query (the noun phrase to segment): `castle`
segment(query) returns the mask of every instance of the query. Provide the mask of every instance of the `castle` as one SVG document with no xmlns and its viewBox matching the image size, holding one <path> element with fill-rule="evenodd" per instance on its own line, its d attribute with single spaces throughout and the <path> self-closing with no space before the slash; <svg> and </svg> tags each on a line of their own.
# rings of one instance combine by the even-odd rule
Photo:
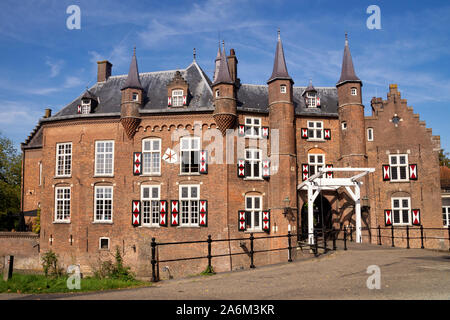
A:
<svg viewBox="0 0 450 320">
<path fill-rule="evenodd" d="M 346 226 L 360 224 L 361 241 L 370 241 L 371 229 L 380 225 L 442 227 L 438 155 L 441 143 L 401 96 L 396 84 L 390 84 L 386 100 L 374 97 L 371 101 L 372 116 L 365 116 L 362 101 L 362 82 L 356 74 L 346 36 L 341 74 L 335 87 L 296 86 L 287 69 L 281 37 L 278 33 L 272 74 L 265 85 L 243 84 L 238 77 L 238 60 L 234 48 L 227 55 L 224 47 L 218 49 L 213 80 L 209 78 L 195 60 L 184 69 L 167 71 L 139 73 L 136 52 L 132 57 L 128 75 L 111 75 L 112 65 L 109 61 L 98 61 L 97 83 L 54 115 L 49 110 L 23 145 L 23 213 L 40 209 L 40 252 L 53 249 L 65 264 L 80 264 L 83 270 L 90 270 L 98 259 L 106 259 L 119 247 L 125 260 L 140 276 L 150 273 L 150 242 L 153 237 L 160 241 L 205 240 L 209 234 L 214 239 L 241 238 L 254 234 L 284 235 L 290 230 L 302 242 L 314 227 L 341 230 Z M 355 202 L 345 188 L 323 189 L 308 213 L 308 191 L 298 186 L 325 168 L 371 168 L 376 169 L 362 178 L 357 218 L 355 214 Z M 243 251 L 242 244 L 224 241 L 215 246 L 214 252 L 225 256 L 214 260 L 215 269 L 219 271 L 235 269 L 247 264 L 247 258 L 240 256 L 226 257 L 227 253 Z M 161 257 L 180 257 L 205 251 L 203 247 L 191 244 L 159 253 Z M 173 272 L 181 274 L 198 271 L 205 262 L 174 263 Z M 258 254 L 258 264 L 285 261 L 285 253 Z M 260 241 L 257 246 L 262 249 L 284 247 L 284 239 L 275 238 Z M 329 171 L 325 178 L 349 177 L 349 172 Z"/>
</svg>

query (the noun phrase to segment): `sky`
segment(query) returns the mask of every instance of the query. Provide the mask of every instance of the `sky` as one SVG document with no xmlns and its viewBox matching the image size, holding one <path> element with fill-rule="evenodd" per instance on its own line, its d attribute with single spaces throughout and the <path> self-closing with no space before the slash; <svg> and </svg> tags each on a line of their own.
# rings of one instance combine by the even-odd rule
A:
<svg viewBox="0 0 450 320">
<path fill-rule="evenodd" d="M 219 40 L 224 40 L 226 49 L 234 48 L 238 59 L 238 75 L 242 83 L 265 84 L 272 72 L 278 27 L 280 29 L 289 73 L 297 86 L 306 86 L 311 78 L 314 86 L 334 86 L 339 78 L 344 44 L 344 35 L 347 31 L 356 74 L 363 82 L 363 102 L 367 115 L 371 114 L 370 99 L 375 96 L 385 99 L 391 83 L 396 83 L 402 95 L 435 135 L 440 135 L 442 148 L 450 153 L 450 41 L 450 2 L 428 0 L 425 7 L 421 1 L 367 1 L 361 0 L 331 1 L 287 1 L 276 0 L 256 1 L 207 0 L 203 1 L 96 1 L 62 1 L 19 1 L 1 0 L 0 6 L 0 132 L 14 142 L 18 149 L 43 115 L 46 108 L 51 108 L 54 114 L 96 82 L 97 61 L 107 59 L 113 64 L 112 75 L 126 74 L 135 45 L 140 72 L 183 69 L 192 62 L 194 46 L 198 63 L 211 79 Z M 381 29 L 369 29 L 366 22 L 373 12 L 367 13 L 369 5 L 377 5 L 380 9 Z M 73 11 L 66 12 L 71 4 L 80 7 L 80 29 L 69 29 L 66 24 Z"/>
</svg>

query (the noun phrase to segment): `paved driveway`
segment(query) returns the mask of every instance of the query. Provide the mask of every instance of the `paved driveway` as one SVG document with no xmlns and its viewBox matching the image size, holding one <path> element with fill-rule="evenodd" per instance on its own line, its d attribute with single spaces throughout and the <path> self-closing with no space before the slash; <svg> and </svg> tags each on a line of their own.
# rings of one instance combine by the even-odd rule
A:
<svg viewBox="0 0 450 320">
<path fill-rule="evenodd" d="M 208 277 L 200 277 L 160 282 L 151 287 L 145 288 L 81 294 L 47 295 L 0 295 L 0 299 L 135 299 L 264 299 L 276 300 L 281 299 L 450 299 L 450 253 L 416 249 L 403 249 L 351 243 L 348 251 L 339 250 L 315 259 L 262 267 L 251 270 L 223 273 Z M 376 265 L 381 269 L 381 289 L 368 289 L 366 283 L 369 276 L 366 269 L 371 265 Z"/>
</svg>

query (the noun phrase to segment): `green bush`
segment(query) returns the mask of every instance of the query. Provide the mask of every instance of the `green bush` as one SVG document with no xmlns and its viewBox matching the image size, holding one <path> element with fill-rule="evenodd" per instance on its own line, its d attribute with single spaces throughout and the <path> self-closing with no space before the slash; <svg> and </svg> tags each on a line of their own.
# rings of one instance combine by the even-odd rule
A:
<svg viewBox="0 0 450 320">
<path fill-rule="evenodd" d="M 102 262 L 99 268 L 94 271 L 94 277 L 101 279 L 117 279 L 127 281 L 131 281 L 135 280 L 135 275 L 131 271 L 129 267 L 123 265 L 123 260 L 120 253 L 119 247 L 116 247 L 115 260 L 115 264 L 110 261 L 106 261 Z"/>
<path fill-rule="evenodd" d="M 48 250 L 42 257 L 42 264 L 45 276 L 48 277 L 49 275 L 58 277 L 63 275 L 63 269 L 58 266 L 58 258 L 56 254 L 51 250 Z"/>
</svg>

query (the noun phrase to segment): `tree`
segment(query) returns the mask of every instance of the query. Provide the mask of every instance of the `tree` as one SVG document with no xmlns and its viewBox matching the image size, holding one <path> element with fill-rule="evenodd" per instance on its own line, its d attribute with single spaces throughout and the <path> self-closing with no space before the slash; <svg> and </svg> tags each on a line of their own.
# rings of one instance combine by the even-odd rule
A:
<svg viewBox="0 0 450 320">
<path fill-rule="evenodd" d="M 449 168 L 450 168 L 450 163 L 449 154 L 448 152 L 444 152 L 444 149 L 441 149 L 439 155 L 439 165 L 441 166 L 445 166 Z"/>
<path fill-rule="evenodd" d="M 21 156 L 15 148 L 11 140 L 3 136 L 0 131 L 0 230 L 20 229 L 21 220 L 20 217 L 21 182 Z"/>
</svg>

